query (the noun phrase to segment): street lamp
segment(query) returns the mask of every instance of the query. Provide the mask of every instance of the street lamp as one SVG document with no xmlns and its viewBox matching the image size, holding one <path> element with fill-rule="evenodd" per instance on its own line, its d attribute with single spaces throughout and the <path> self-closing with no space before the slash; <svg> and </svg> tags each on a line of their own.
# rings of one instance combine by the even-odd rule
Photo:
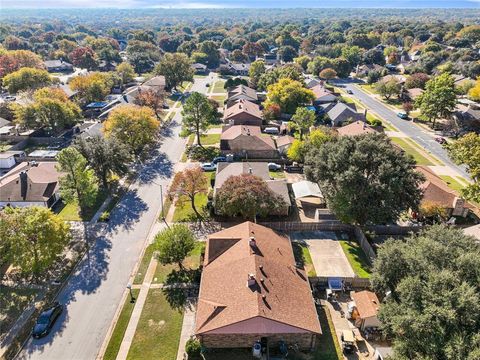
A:
<svg viewBox="0 0 480 360">
<path fill-rule="evenodd" d="M 129 290 L 130 298 L 130 303 L 133 303 L 131 304 L 135 303 L 135 299 L 136 300 L 132 293 L 132 286 L 131 284 L 127 284 L 127 289 Z"/>
<path fill-rule="evenodd" d="M 168 223 L 166 222 L 164 210 L 163 197 L 163 188 L 162 184 L 160 184 L 154 181 L 151 182 L 160 187 L 160 193 L 161 211 L 161 217 L 162 221 L 164 221 L 168 228 Z"/>
</svg>

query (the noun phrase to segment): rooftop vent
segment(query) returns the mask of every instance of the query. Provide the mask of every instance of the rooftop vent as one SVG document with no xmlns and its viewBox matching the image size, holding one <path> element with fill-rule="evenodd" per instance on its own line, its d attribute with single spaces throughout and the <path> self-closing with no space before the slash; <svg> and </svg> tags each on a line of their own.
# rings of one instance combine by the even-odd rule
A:
<svg viewBox="0 0 480 360">
<path fill-rule="evenodd" d="M 250 237 L 249 243 L 250 247 L 255 248 L 257 244 L 256 243 L 255 237 L 251 236 L 253 237 Z"/>
<path fill-rule="evenodd" d="M 255 275 L 253 274 L 249 274 L 248 276 L 247 283 L 247 287 L 251 287 L 255 285 L 256 281 L 255 279 Z"/>
</svg>

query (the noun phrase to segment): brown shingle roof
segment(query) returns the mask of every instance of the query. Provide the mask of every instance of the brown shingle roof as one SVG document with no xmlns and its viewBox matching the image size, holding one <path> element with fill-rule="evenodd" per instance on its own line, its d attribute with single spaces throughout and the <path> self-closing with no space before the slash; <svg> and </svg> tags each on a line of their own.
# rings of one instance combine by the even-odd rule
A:
<svg viewBox="0 0 480 360">
<path fill-rule="evenodd" d="M 254 101 L 258 100 L 257 94 L 255 90 L 247 86 L 243 85 L 239 85 L 237 86 L 232 88 L 228 90 L 228 99 L 229 99 L 234 96 L 240 95 L 244 95 Z"/>
<path fill-rule="evenodd" d="M 422 202 L 429 202 L 434 203 L 450 208 L 454 208 L 455 199 L 459 196 L 456 191 L 451 189 L 445 184 L 441 178 L 440 178 L 427 167 L 425 166 L 416 166 L 416 170 L 425 176 L 426 180 L 419 186 L 423 191 L 423 197 Z"/>
<path fill-rule="evenodd" d="M 11 202 L 45 202 L 57 191 L 59 187 L 58 181 L 60 174 L 56 169 L 56 162 L 39 162 L 34 164 L 26 162 L 23 162 L 9 172 L 0 179 L 0 201 Z M 26 185 L 23 195 L 20 177 L 22 172 L 26 172 Z"/>
<path fill-rule="evenodd" d="M 227 120 L 240 114 L 245 113 L 253 117 L 257 118 L 262 119 L 262 113 L 258 105 L 254 103 L 247 100 L 242 99 L 237 102 L 226 109 L 224 115 L 224 119 Z"/>
<path fill-rule="evenodd" d="M 366 123 L 362 121 L 356 121 L 352 123 L 341 127 L 336 129 L 338 134 L 341 136 L 353 136 L 371 133 L 376 133 L 377 131 Z"/>
<path fill-rule="evenodd" d="M 227 128 L 225 128 L 221 135 L 221 140 L 225 140 L 227 141 L 236 139 L 241 138 L 241 145 L 242 149 L 249 150 L 275 150 L 276 148 L 275 143 L 272 138 L 268 135 L 262 134 L 259 126 L 238 125 L 234 125 Z"/>
<path fill-rule="evenodd" d="M 263 226 L 249 222 L 246 222 L 211 235 L 208 238 L 196 317 L 196 334 L 221 333 L 223 328 L 251 319 L 277 324 L 294 332 L 300 329 L 306 332 L 321 333 L 321 331 L 308 280 L 304 271 L 296 268 L 291 244 L 288 239 Z M 256 327 L 245 324 L 240 327 L 244 333 L 257 333 L 263 331 Z M 254 276 L 253 284 L 248 287 L 247 282 L 250 273 Z M 256 246 L 251 248 L 250 241 L 251 236 L 255 239 Z M 217 241 L 223 243 L 219 252 L 216 246 Z"/>
<path fill-rule="evenodd" d="M 352 294 L 352 298 L 354 301 L 358 312 L 361 318 L 366 318 L 376 316 L 378 312 L 380 304 L 379 300 L 376 294 L 370 291 L 364 290 L 365 291 L 356 292 Z"/>
</svg>

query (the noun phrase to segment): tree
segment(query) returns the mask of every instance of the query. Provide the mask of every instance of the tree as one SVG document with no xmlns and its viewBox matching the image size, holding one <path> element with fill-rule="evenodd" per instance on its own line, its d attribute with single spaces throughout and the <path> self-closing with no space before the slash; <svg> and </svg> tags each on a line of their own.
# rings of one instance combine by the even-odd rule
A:
<svg viewBox="0 0 480 360">
<path fill-rule="evenodd" d="M 198 166 L 192 168 L 188 168 L 180 172 L 176 173 L 169 190 L 169 195 L 172 199 L 175 195 L 179 196 L 177 202 L 181 203 L 186 200 L 189 200 L 192 208 L 198 219 L 203 218 L 196 208 L 195 203 L 195 197 L 199 194 L 207 194 L 209 186 L 207 179 L 202 169 Z"/>
<path fill-rule="evenodd" d="M 217 111 L 208 100 L 206 96 L 197 92 L 193 92 L 187 99 L 184 104 L 182 112 L 183 118 L 183 135 L 187 136 L 191 134 L 195 134 L 197 138 L 197 145 L 201 146 L 201 136 L 211 123 L 215 120 Z"/>
<path fill-rule="evenodd" d="M 398 96 L 400 92 L 401 88 L 400 84 L 395 78 L 391 78 L 391 79 L 386 81 L 382 80 L 377 83 L 375 87 L 375 90 L 382 96 L 387 100 L 389 100 L 392 96 L 396 95 Z"/>
<path fill-rule="evenodd" d="M 98 192 L 98 182 L 93 170 L 88 167 L 88 163 L 84 156 L 74 147 L 69 147 L 62 150 L 57 156 L 58 163 L 57 168 L 59 172 L 64 173 L 60 178 L 60 192 L 63 199 L 68 203 L 76 202 L 79 206 L 81 214 L 85 215 L 88 209 L 92 207 L 95 202 Z"/>
<path fill-rule="evenodd" d="M 102 182 L 102 184 L 105 189 L 109 189 L 109 178 L 113 175 L 123 176 L 129 173 L 129 168 L 128 164 L 131 159 L 128 149 L 125 145 L 121 143 L 114 137 L 107 138 L 97 135 L 86 139 L 80 136 L 75 142 L 74 146 L 83 156 L 87 160 L 88 164 L 94 171 L 96 175 Z"/>
<path fill-rule="evenodd" d="M 415 107 L 419 107 L 423 116 L 424 116 L 432 122 L 432 127 L 435 128 L 435 121 L 439 118 L 444 117 L 448 117 L 454 109 L 456 105 L 456 97 L 453 77 L 446 73 L 445 73 L 431 79 L 427 82 L 425 91 L 415 99 Z"/>
<path fill-rule="evenodd" d="M 407 116 L 409 115 L 411 111 L 413 111 L 414 108 L 412 103 L 408 101 L 403 103 L 402 102 L 402 107 L 405 112 L 407 115 Z"/>
<path fill-rule="evenodd" d="M 44 68 L 43 62 L 39 56 L 32 52 L 27 50 L 16 50 L 12 51 L 5 51 L 4 53 L 0 53 L 0 79 L 6 75 L 16 71 L 24 67 L 40 69 Z"/>
<path fill-rule="evenodd" d="M 434 223 L 440 223 L 448 219 L 448 213 L 447 209 L 444 205 L 434 202 L 429 201 L 425 201 L 420 205 L 419 210 L 419 217 L 426 219 Z"/>
<path fill-rule="evenodd" d="M 69 58 L 73 65 L 77 67 L 82 68 L 89 70 L 93 70 L 97 67 L 98 63 L 95 53 L 92 48 L 88 47 L 77 47 L 69 54 Z"/>
<path fill-rule="evenodd" d="M 14 104 L 13 109 L 16 122 L 28 128 L 34 128 L 47 127 L 54 131 L 62 130 L 66 127 L 71 126 L 81 119 L 81 110 L 76 104 L 69 100 L 67 96 L 63 90 L 56 88 L 43 88 L 35 91 L 33 95 L 33 103 L 25 105 Z"/>
<path fill-rule="evenodd" d="M 245 219 L 251 219 L 255 221 L 257 216 L 263 217 L 272 214 L 285 205 L 283 198 L 273 192 L 268 186 L 260 177 L 250 174 L 243 174 L 236 176 L 232 176 L 228 178 L 217 192 L 215 199 L 215 208 L 218 213 L 225 216 L 235 217 L 239 215 Z"/>
<path fill-rule="evenodd" d="M 206 63 L 208 67 L 212 69 L 218 67 L 220 59 L 220 55 L 217 44 L 213 41 L 208 40 L 199 44 L 198 49 L 199 47 L 199 52 L 203 53 L 207 55 Z"/>
<path fill-rule="evenodd" d="M 154 112 L 150 108 L 133 105 L 124 105 L 116 108 L 110 112 L 109 116 L 105 122 L 103 130 L 107 137 L 113 137 L 128 147 L 129 151 L 136 156 L 140 155 L 144 148 L 155 141 L 159 126 L 159 122 L 155 118 Z"/>
<path fill-rule="evenodd" d="M 407 89 L 418 88 L 424 89 L 426 84 L 430 78 L 427 74 L 423 73 L 414 73 L 407 78 L 405 82 L 405 86 Z"/>
<path fill-rule="evenodd" d="M 252 63 L 249 69 L 249 72 L 250 82 L 253 87 L 256 88 L 259 80 L 260 78 L 265 72 L 266 71 L 265 62 L 261 60 L 257 60 Z"/>
<path fill-rule="evenodd" d="M 346 59 L 351 65 L 351 66 L 355 66 L 359 64 L 362 56 L 362 49 L 358 46 L 344 46 L 341 51 L 342 57 Z"/>
<path fill-rule="evenodd" d="M 295 123 L 295 127 L 299 130 L 300 136 L 300 140 L 303 140 L 304 133 L 308 132 L 311 127 L 315 124 L 316 118 L 315 112 L 304 107 L 298 107 L 295 113 L 292 117 L 292 121 Z"/>
<path fill-rule="evenodd" d="M 139 92 L 138 96 L 135 98 L 134 102 L 136 105 L 143 106 L 150 108 L 154 111 L 155 115 L 160 122 L 161 118 L 161 114 L 163 110 L 163 107 L 165 103 L 165 92 L 161 90 L 147 89 L 148 90 L 143 90 Z"/>
<path fill-rule="evenodd" d="M 133 67 L 135 72 L 139 74 L 142 74 L 150 71 L 153 70 L 153 69 L 155 65 L 155 61 L 153 60 L 151 55 L 147 53 L 142 53 L 136 52 L 132 54 L 128 57 L 129 64 L 130 63 Z"/>
<path fill-rule="evenodd" d="M 116 73 L 120 79 L 121 81 L 121 88 L 123 88 L 125 84 L 127 84 L 133 81 L 136 75 L 133 66 L 126 62 L 123 62 L 116 66 Z"/>
<path fill-rule="evenodd" d="M 462 230 L 437 225 L 426 229 L 417 235 L 411 235 L 402 241 L 390 239 L 379 247 L 371 278 L 372 284 L 376 291 L 384 293 L 390 290 L 391 294 L 380 307 L 379 317 L 382 323 L 382 329 L 387 336 L 393 337 L 393 359 L 477 359 L 480 354 L 480 340 L 477 332 L 480 327 L 480 293 L 478 285 L 480 280 L 477 270 L 480 265 L 480 246 L 474 238 L 463 234 Z"/>
<path fill-rule="evenodd" d="M 34 90 L 51 84 L 53 80 L 47 71 L 40 69 L 24 67 L 20 69 L 7 75 L 3 78 L 3 86 L 7 88 L 8 92 L 12 94 L 24 90 Z"/>
<path fill-rule="evenodd" d="M 382 134 L 368 134 L 354 137 L 340 137 L 333 141 L 328 141 L 320 147 L 314 147 L 308 151 L 305 161 L 305 173 L 308 180 L 318 182 L 325 196 L 329 206 L 340 220 L 344 222 L 362 225 L 369 224 L 379 224 L 397 220 L 401 213 L 409 209 L 417 209 L 421 198 L 420 184 L 423 179 L 421 175 L 413 169 L 415 163 L 413 159 L 402 154 L 393 148 L 389 140 Z"/>
<path fill-rule="evenodd" d="M 176 88 L 177 86 L 181 84 L 185 81 L 193 81 L 194 70 L 192 69 L 190 61 L 186 54 L 180 53 L 166 53 L 159 63 L 155 69 L 155 73 L 161 75 L 165 75 L 166 84 L 168 89 Z"/>
<path fill-rule="evenodd" d="M 98 72 L 92 72 L 86 75 L 80 75 L 73 78 L 69 84 L 71 90 L 78 92 L 78 96 L 87 104 L 92 102 L 103 101 L 110 92 L 113 85 L 113 79 L 111 74 Z"/>
<path fill-rule="evenodd" d="M 158 233 L 155 237 L 154 246 L 157 251 L 157 258 L 162 265 L 171 264 L 177 264 L 180 270 L 184 269 L 182 262 L 186 257 L 195 247 L 195 239 L 193 234 L 187 226 L 182 224 L 175 224 Z"/>
<path fill-rule="evenodd" d="M 35 278 L 50 267 L 61 254 L 70 239 L 69 225 L 49 209 L 44 207 L 31 206 L 15 208 L 6 207 L 0 215 L 0 223 L 2 223 L 2 240 L 8 245 L 8 259 L 12 265 L 20 268 L 23 273 L 32 274 Z"/>
<path fill-rule="evenodd" d="M 473 87 L 469 90 L 468 94 L 471 99 L 476 101 L 480 100 L 480 76 L 476 81 L 474 87 Z"/>
<path fill-rule="evenodd" d="M 290 160 L 297 162 L 302 162 L 304 161 L 305 151 L 305 142 L 297 139 L 295 139 L 287 151 L 287 155 Z"/>
<path fill-rule="evenodd" d="M 335 70 L 331 68 L 327 68 L 323 70 L 322 70 L 319 75 L 320 78 L 323 79 L 328 80 L 326 81 L 333 79 L 337 76 L 337 74 Z"/>
<path fill-rule="evenodd" d="M 272 104 L 276 104 L 280 106 L 282 112 L 291 114 L 295 113 L 296 109 L 300 106 L 309 104 L 314 100 L 315 96 L 311 90 L 304 88 L 301 82 L 285 78 L 278 81 L 278 82 L 268 87 L 267 99 L 264 105 L 266 108 Z"/>
<path fill-rule="evenodd" d="M 279 47 L 278 53 L 282 61 L 286 62 L 290 62 L 293 61 L 294 58 L 298 56 L 298 54 L 294 47 L 286 45 L 288 46 Z"/>
<path fill-rule="evenodd" d="M 462 164 L 466 165 L 468 171 L 473 181 L 473 185 L 472 183 L 462 190 L 462 195 L 466 198 L 480 203 L 480 135 L 472 132 L 467 134 L 448 146 L 448 152 L 452 159 L 458 164 Z"/>
</svg>

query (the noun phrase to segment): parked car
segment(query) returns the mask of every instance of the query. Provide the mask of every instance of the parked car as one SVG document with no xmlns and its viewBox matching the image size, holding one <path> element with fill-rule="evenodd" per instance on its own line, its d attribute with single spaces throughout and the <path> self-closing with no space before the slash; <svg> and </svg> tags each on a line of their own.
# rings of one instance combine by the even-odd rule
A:
<svg viewBox="0 0 480 360">
<path fill-rule="evenodd" d="M 270 134 L 276 135 L 279 134 L 279 129 L 276 127 L 266 127 L 264 131 L 265 133 Z"/>
<path fill-rule="evenodd" d="M 348 89 L 346 90 L 347 94 L 353 94 L 353 91 L 350 89 Z"/>
<path fill-rule="evenodd" d="M 344 353 L 349 354 L 353 353 L 355 350 L 355 337 L 352 330 L 344 330 L 341 335 L 342 349 Z"/>
<path fill-rule="evenodd" d="M 216 169 L 216 164 L 212 163 L 203 163 L 202 162 L 201 167 L 204 171 L 215 171 Z"/>
<path fill-rule="evenodd" d="M 285 166 L 285 170 L 290 173 L 303 173 L 303 166 L 301 166 L 297 163 L 295 162 L 291 165 L 289 165 Z"/>
<path fill-rule="evenodd" d="M 443 144 L 447 144 L 447 140 L 445 138 L 441 137 L 436 137 L 435 140 L 437 142 L 440 144 L 445 145 Z"/>
<path fill-rule="evenodd" d="M 404 112 L 398 112 L 397 114 L 397 118 L 398 117 L 405 120 L 409 119 L 408 115 Z"/>
<path fill-rule="evenodd" d="M 226 162 L 227 160 L 227 158 L 223 156 L 217 156 L 219 157 L 215 157 L 212 161 L 213 164 L 217 164 L 219 162 Z"/>
<path fill-rule="evenodd" d="M 33 338 L 38 339 L 48 335 L 51 329 L 58 318 L 63 311 L 63 306 L 56 301 L 52 306 L 43 311 L 38 318 L 34 327 L 32 334 Z"/>
<path fill-rule="evenodd" d="M 9 96 L 5 96 L 5 101 L 15 101 L 16 99 L 16 97 L 15 96 L 7 95 Z"/>
<path fill-rule="evenodd" d="M 274 163 L 268 163 L 268 169 L 271 171 L 278 171 L 282 169 L 282 166 L 278 164 Z"/>
</svg>

